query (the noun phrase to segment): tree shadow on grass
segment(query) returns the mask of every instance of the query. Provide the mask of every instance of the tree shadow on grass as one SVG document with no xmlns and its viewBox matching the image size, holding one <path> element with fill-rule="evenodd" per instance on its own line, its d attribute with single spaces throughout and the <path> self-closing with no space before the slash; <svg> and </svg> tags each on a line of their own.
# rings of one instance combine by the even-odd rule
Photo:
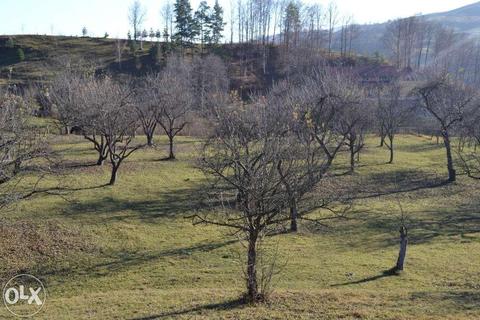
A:
<svg viewBox="0 0 480 320">
<path fill-rule="evenodd" d="M 40 276 L 61 275 L 70 275 L 74 274 L 87 275 L 90 277 L 95 276 L 99 277 L 111 274 L 113 272 L 118 272 L 130 268 L 151 263 L 163 258 L 172 257 L 188 257 L 196 253 L 209 252 L 235 243 L 239 240 L 233 239 L 220 242 L 201 243 L 186 247 L 182 247 L 164 250 L 158 252 L 152 251 L 144 252 L 122 251 L 106 254 L 102 259 L 107 261 L 93 265 L 77 268 L 67 268 L 45 272 Z"/>
<path fill-rule="evenodd" d="M 219 311 L 232 310 L 244 306 L 246 304 L 243 298 L 239 298 L 224 302 L 208 304 L 190 308 L 183 309 L 175 311 L 171 311 L 155 315 L 148 316 L 144 317 L 133 318 L 130 320 L 152 320 L 165 318 L 169 318 L 177 316 L 186 315 L 192 313 L 210 310 Z"/>
<path fill-rule="evenodd" d="M 64 210 L 64 215 L 71 218 L 94 217 L 106 221 L 120 221 L 130 219 L 138 219 L 147 222 L 155 222 L 159 218 L 171 218 L 184 216 L 196 210 L 200 210 L 217 207 L 220 203 L 213 201 L 206 201 L 204 193 L 201 185 L 195 185 L 190 188 L 179 189 L 167 192 L 163 192 L 151 194 L 148 198 L 153 200 L 135 200 L 116 198 L 110 196 L 88 201 L 81 201 L 73 203 Z"/>
<path fill-rule="evenodd" d="M 444 147 L 443 143 L 436 144 L 434 141 L 427 141 L 426 143 L 414 144 L 401 144 L 397 146 L 396 147 L 397 151 L 414 153 L 425 152 L 430 152 L 434 150 L 440 150 L 444 149 Z"/>
<path fill-rule="evenodd" d="M 338 287 L 350 285 L 359 284 L 365 283 L 378 280 L 384 278 L 393 276 L 397 276 L 399 275 L 394 268 L 392 268 L 382 272 L 381 274 L 373 276 L 368 277 L 363 279 L 352 281 L 336 284 L 331 285 L 331 287 Z"/>
<path fill-rule="evenodd" d="M 25 194 L 21 195 L 21 199 L 23 200 L 40 196 L 55 196 L 60 197 L 68 202 L 72 202 L 68 197 L 78 191 L 91 190 L 103 188 L 108 185 L 104 184 L 102 185 L 98 185 L 86 187 L 73 188 L 67 187 L 56 187 L 38 188 L 32 191 Z"/>
<path fill-rule="evenodd" d="M 96 167 L 103 168 L 95 162 L 90 160 L 65 160 L 55 166 L 55 169 L 63 170 L 74 169 Z"/>
<path fill-rule="evenodd" d="M 466 242 L 480 241 L 480 204 L 471 203 L 473 204 L 464 204 L 452 209 L 423 210 L 408 213 L 406 220 L 409 232 L 409 243 L 415 245 L 428 243 L 442 237 L 455 238 L 455 241 Z M 394 215 L 378 217 L 374 219 L 370 218 L 363 221 L 363 227 L 377 234 L 391 233 L 391 236 L 381 241 L 377 239 L 372 240 L 366 239 L 361 243 L 372 248 L 388 247 L 398 245 L 398 231 L 400 220 L 398 214 L 392 214 Z"/>
<path fill-rule="evenodd" d="M 441 301 L 447 301 L 452 302 L 458 307 L 464 310 L 476 310 L 476 311 L 480 310 L 480 291 L 466 291 L 462 290 L 460 291 L 453 291 L 431 292 L 416 292 L 412 293 L 411 298 L 414 301 L 421 301 L 428 302 L 432 301 L 436 302 Z"/>
<path fill-rule="evenodd" d="M 443 178 L 439 177 L 436 173 L 427 173 L 418 169 L 402 169 L 389 172 L 385 172 L 373 173 L 362 179 L 358 185 L 359 191 L 356 195 L 355 199 L 366 199 L 411 192 L 448 186 L 449 182 Z"/>
</svg>

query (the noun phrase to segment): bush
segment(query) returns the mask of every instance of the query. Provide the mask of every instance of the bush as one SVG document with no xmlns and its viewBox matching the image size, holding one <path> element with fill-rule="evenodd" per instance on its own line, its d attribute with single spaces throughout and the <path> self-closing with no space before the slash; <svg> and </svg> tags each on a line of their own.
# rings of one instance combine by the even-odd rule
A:
<svg viewBox="0 0 480 320">
<path fill-rule="evenodd" d="M 19 61 L 23 61 L 25 60 L 25 56 L 24 52 L 22 48 L 18 48 L 17 52 L 17 56 Z"/>
<path fill-rule="evenodd" d="M 162 49 L 161 51 L 160 45 L 156 44 L 155 44 L 151 46 L 149 50 L 149 56 L 152 63 L 158 63 L 161 59 Z"/>
</svg>

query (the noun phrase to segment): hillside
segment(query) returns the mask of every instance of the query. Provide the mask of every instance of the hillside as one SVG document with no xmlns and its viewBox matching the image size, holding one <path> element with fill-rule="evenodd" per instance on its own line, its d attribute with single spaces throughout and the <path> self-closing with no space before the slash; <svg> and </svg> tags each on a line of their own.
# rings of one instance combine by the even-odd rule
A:
<svg viewBox="0 0 480 320">
<path fill-rule="evenodd" d="M 56 57 L 66 55 L 71 55 L 81 57 L 87 60 L 92 60 L 96 61 L 103 66 L 107 66 L 115 61 L 115 40 L 107 39 L 83 38 L 55 36 L 38 36 L 21 35 L 17 36 L 0 36 L 0 80 L 5 82 L 10 78 L 10 82 L 21 83 L 32 81 L 39 81 L 47 79 L 56 71 L 51 67 L 52 60 Z M 25 60 L 21 61 L 18 56 L 17 51 L 20 47 L 25 53 Z M 10 38 L 13 39 L 13 48 L 7 48 L 7 42 Z M 123 59 L 130 59 L 126 55 Z"/>
<path fill-rule="evenodd" d="M 480 2 L 479 2 L 446 12 L 423 15 L 428 20 L 437 22 L 446 27 L 451 28 L 458 32 L 464 33 L 471 36 L 476 36 L 480 35 Z M 385 31 L 388 22 L 383 23 L 358 25 L 358 37 L 353 41 L 353 46 L 357 53 L 365 55 L 371 55 L 377 52 L 383 54 L 387 53 L 385 47 L 382 41 L 382 37 Z"/>
<path fill-rule="evenodd" d="M 116 76 L 123 75 L 140 75 L 161 69 L 169 52 L 162 52 L 166 47 L 165 43 L 160 43 L 160 53 L 156 56 L 152 56 L 150 49 L 158 43 L 154 42 L 144 41 L 142 50 L 138 49 L 134 55 L 126 40 L 83 37 L 47 36 L 31 35 L 16 35 L 14 36 L 0 36 L 0 85 L 8 83 L 21 84 L 48 81 L 62 67 L 56 61 L 66 56 L 72 59 L 82 59 L 96 65 L 99 70 Z M 211 48 L 207 51 L 221 56 L 227 67 L 232 86 L 236 89 L 240 88 L 245 91 L 252 89 L 261 89 L 267 86 L 273 79 L 278 78 L 281 67 L 276 59 L 278 56 L 275 47 L 269 48 L 266 67 L 264 72 L 262 50 L 258 45 L 250 44 L 234 44 Z M 186 55 L 191 58 L 201 56 L 198 46 L 187 50 Z M 25 52 L 25 58 L 22 62 L 18 56 L 19 47 Z M 13 48 L 8 48 L 7 42 L 13 40 Z M 120 61 L 118 57 L 119 41 L 121 50 Z"/>
<path fill-rule="evenodd" d="M 17 84 L 25 84 L 48 81 L 63 66 L 57 62 L 67 55 L 73 59 L 81 59 L 95 64 L 100 72 L 105 72 L 115 76 L 130 75 L 140 75 L 161 69 L 169 52 L 162 52 L 166 46 L 164 42 L 160 44 L 160 53 L 152 58 L 151 47 L 157 43 L 145 41 L 143 45 L 143 50 L 138 50 L 133 54 L 126 40 L 121 40 L 121 58 L 119 64 L 118 55 L 118 39 L 110 39 L 83 37 L 46 36 L 32 35 L 17 35 L 15 36 L 0 36 L 0 85 L 8 83 Z M 315 57 L 322 57 L 337 65 L 358 66 L 359 72 L 363 72 L 365 67 L 370 68 L 375 68 L 380 66 L 379 62 L 364 56 L 358 56 L 343 58 L 337 55 L 327 56 L 321 50 L 313 54 L 308 53 L 308 58 L 296 60 L 294 66 L 284 59 L 282 46 L 274 45 L 267 46 L 265 58 L 262 45 L 248 43 L 241 44 L 226 44 L 216 47 L 208 48 L 208 52 L 219 55 L 225 63 L 230 80 L 231 89 L 237 90 L 246 96 L 252 91 L 263 90 L 279 79 L 285 76 L 285 70 L 295 68 L 311 69 L 311 64 Z M 200 49 L 195 47 L 187 50 L 186 55 L 190 58 L 201 56 Z M 21 47 L 26 57 L 22 62 L 19 58 L 18 51 Z M 8 47 L 7 42 L 13 40 L 13 47 Z"/>
<path fill-rule="evenodd" d="M 145 41 L 143 49 L 133 54 L 125 40 L 120 43 L 121 53 L 120 61 L 118 57 L 119 47 L 118 40 L 98 38 L 31 35 L 23 35 L 9 36 L 0 36 L 0 85 L 8 82 L 15 83 L 23 83 L 43 81 L 48 80 L 58 69 L 54 63 L 56 58 L 67 55 L 84 59 L 97 64 L 99 68 L 114 74 L 140 74 L 159 69 L 163 62 L 165 54 L 160 54 L 160 58 L 152 58 L 149 51 L 154 42 Z M 251 44 L 223 45 L 210 51 L 220 55 L 226 61 L 234 88 L 263 88 L 279 77 L 282 72 L 282 65 L 278 60 L 279 54 L 277 45 L 269 48 L 267 55 L 267 65 L 264 72 L 262 57 L 263 53 L 259 48 Z M 480 1 L 470 5 L 446 12 L 424 15 L 428 20 L 437 21 L 443 25 L 473 36 L 480 34 Z M 386 55 L 385 46 L 381 40 L 388 22 L 375 24 L 360 25 L 357 38 L 353 41 L 352 45 L 357 54 L 368 57 L 378 53 Z M 25 52 L 25 60 L 21 61 L 18 54 L 19 47 Z M 360 58 L 350 63 L 356 64 L 371 63 Z M 199 48 L 194 48 L 190 53 L 199 55 Z M 13 46 L 8 47 L 9 38 L 13 39 Z"/>
<path fill-rule="evenodd" d="M 478 2 L 473 4 L 462 7 L 451 11 L 426 15 L 428 19 L 436 21 L 444 25 L 452 28 L 460 32 L 463 32 L 474 36 L 480 35 L 480 2 Z"/>
<path fill-rule="evenodd" d="M 96 65 L 99 70 L 115 75 L 127 74 L 132 75 L 143 74 L 160 69 L 168 54 L 160 52 L 155 58 L 149 50 L 157 43 L 147 41 L 143 42 L 143 50 L 137 50 L 134 55 L 125 40 L 83 37 L 48 36 L 30 35 L 16 35 L 14 36 L 0 36 L 0 84 L 4 83 L 26 84 L 33 82 L 39 82 L 48 81 L 61 68 L 57 60 L 67 56 L 73 59 L 82 59 Z M 244 87 L 263 86 L 263 82 L 271 75 L 260 73 L 260 66 L 254 66 L 261 54 L 253 47 L 245 47 L 239 48 L 234 45 L 211 49 L 211 52 L 218 54 L 223 57 L 227 64 L 233 83 L 240 83 Z M 23 49 L 26 58 L 22 61 L 18 56 L 18 49 Z M 191 55 L 199 55 L 199 50 L 195 48 L 186 53 Z M 7 41 L 13 41 L 13 47 L 8 47 Z M 240 70 L 240 63 L 244 64 L 244 70 Z M 118 54 L 120 42 L 121 54 L 119 59 Z M 271 67 L 266 69 L 271 72 Z"/>
</svg>

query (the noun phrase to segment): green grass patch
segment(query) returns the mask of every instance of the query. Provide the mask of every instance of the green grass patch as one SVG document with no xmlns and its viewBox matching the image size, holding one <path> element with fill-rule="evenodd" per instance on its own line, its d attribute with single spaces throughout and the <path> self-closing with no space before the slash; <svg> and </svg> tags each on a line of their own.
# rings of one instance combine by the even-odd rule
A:
<svg viewBox="0 0 480 320">
<path fill-rule="evenodd" d="M 370 136 L 355 175 L 336 177 L 354 191 L 358 199 L 349 220 L 334 222 L 327 229 L 301 223 L 299 233 L 278 235 L 267 239 L 265 246 L 279 248 L 279 259 L 286 264 L 280 276 L 275 279 L 275 289 L 271 302 L 257 306 L 242 305 L 238 300 L 244 288 L 242 269 L 244 247 L 224 229 L 212 226 L 193 226 L 186 217 L 196 208 L 196 199 L 204 177 L 194 166 L 199 140 L 180 136 L 177 146 L 178 161 L 160 161 L 167 153 L 167 139 L 156 137 L 156 147 L 138 151 L 120 168 L 118 183 L 112 187 L 100 186 L 108 181 L 109 166 L 92 166 L 96 159 L 89 144 L 78 136 L 50 136 L 55 149 L 63 154 L 67 167 L 61 175 L 47 178 L 43 186 L 66 186 L 80 190 L 60 196 L 42 196 L 20 203 L 2 215 L 0 266 L 2 287 L 9 274 L 28 271 L 43 280 L 48 292 L 47 304 L 36 319 L 193 319 L 480 319 L 480 207 L 478 195 L 478 182 L 461 175 L 455 184 L 445 184 L 446 175 L 444 149 L 427 137 L 405 136 L 397 137 L 395 163 L 388 166 L 388 150 L 376 146 L 379 140 Z M 398 200 L 407 214 L 410 240 L 407 255 L 405 272 L 396 277 L 383 273 L 394 265 L 398 250 L 398 231 L 399 217 Z M 335 174 L 347 171 L 347 157 L 342 155 L 335 164 Z M 5 308 L 0 308 L 0 318 L 10 317 Z"/>
</svg>

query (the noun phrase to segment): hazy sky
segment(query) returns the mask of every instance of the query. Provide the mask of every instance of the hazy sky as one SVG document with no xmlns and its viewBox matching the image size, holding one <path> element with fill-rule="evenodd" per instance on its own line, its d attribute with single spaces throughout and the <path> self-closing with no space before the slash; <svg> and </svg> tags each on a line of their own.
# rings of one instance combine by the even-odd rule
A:
<svg viewBox="0 0 480 320">
<path fill-rule="evenodd" d="M 0 0 L 0 34 L 50 34 L 79 35 L 84 25 L 88 30 L 90 35 L 100 36 L 107 32 L 113 37 L 125 37 L 128 29 L 128 21 L 127 16 L 128 8 L 133 0 Z M 393 18 L 404 17 L 418 13 L 428 13 L 446 11 L 476 2 L 471 0 L 337 0 L 336 2 L 343 15 L 352 15 L 357 23 L 382 22 Z M 160 9 L 167 0 L 141 0 L 147 11 L 147 18 L 143 26 L 148 30 L 152 27 L 156 29 L 160 27 Z M 225 16 L 228 20 L 230 3 L 238 0 L 219 0 L 220 4 L 225 8 Z M 330 0 L 305 0 L 306 3 L 319 3 L 325 6 Z M 192 0 L 192 5 L 195 9 L 201 0 Z M 209 0 L 210 4 L 215 0 Z"/>
</svg>

